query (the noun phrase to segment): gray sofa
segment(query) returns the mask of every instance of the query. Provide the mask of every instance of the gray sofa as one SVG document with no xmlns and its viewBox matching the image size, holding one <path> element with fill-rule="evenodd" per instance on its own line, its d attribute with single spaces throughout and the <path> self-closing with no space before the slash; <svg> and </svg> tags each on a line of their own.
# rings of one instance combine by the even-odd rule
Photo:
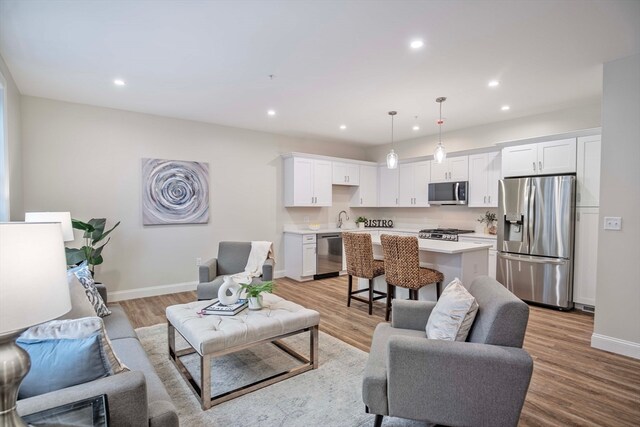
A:
<svg viewBox="0 0 640 427">
<path fill-rule="evenodd" d="M 375 330 L 363 380 L 363 399 L 369 413 L 377 414 L 374 425 L 381 426 L 384 415 L 425 421 L 451 426 L 517 426 L 532 374 L 533 360 L 522 347 L 529 314 L 529 307 L 492 278 L 485 276 L 474 280 L 468 289 L 479 304 L 479 309 L 466 343 L 426 339 L 425 326 L 436 302 L 394 300 L 392 322 L 379 324 Z"/>
<path fill-rule="evenodd" d="M 110 306 L 112 314 L 103 318 L 106 330 L 116 354 L 131 371 L 119 374 L 18 401 L 18 414 L 25 415 L 102 394 L 107 394 L 111 426 L 152 426 L 171 427 L 179 425 L 177 411 L 163 384 L 156 373 L 122 307 L 118 306 Z M 107 295 L 105 287 L 99 284 L 98 288 L 106 303 Z"/>
<path fill-rule="evenodd" d="M 217 298 L 218 290 L 222 284 L 225 276 L 243 272 L 246 266 L 251 250 L 251 242 L 236 242 L 224 241 L 219 243 L 218 253 L 217 258 L 213 258 L 205 262 L 199 266 L 199 282 L 197 286 L 197 296 L 199 300 L 207 300 Z M 269 281 L 273 279 L 273 271 L 274 263 L 273 259 L 267 259 L 264 263 L 261 276 L 252 280 L 252 284 L 260 283 L 263 281 Z"/>
</svg>

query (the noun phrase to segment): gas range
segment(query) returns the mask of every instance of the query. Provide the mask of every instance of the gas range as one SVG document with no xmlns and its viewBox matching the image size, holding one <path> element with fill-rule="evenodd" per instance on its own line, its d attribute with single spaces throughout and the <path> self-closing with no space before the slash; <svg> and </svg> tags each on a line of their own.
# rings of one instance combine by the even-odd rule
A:
<svg viewBox="0 0 640 427">
<path fill-rule="evenodd" d="M 439 229 L 426 229 L 420 230 L 419 234 L 419 238 L 426 239 L 440 240 L 451 241 L 458 241 L 458 234 L 471 233 L 475 232 L 472 230 L 448 229 Z"/>
</svg>

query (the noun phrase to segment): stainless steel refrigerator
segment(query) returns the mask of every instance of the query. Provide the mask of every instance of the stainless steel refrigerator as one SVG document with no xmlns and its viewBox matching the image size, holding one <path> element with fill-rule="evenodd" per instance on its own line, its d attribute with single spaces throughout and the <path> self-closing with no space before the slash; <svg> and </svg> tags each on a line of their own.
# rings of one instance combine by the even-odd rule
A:
<svg viewBox="0 0 640 427">
<path fill-rule="evenodd" d="M 575 176 L 562 175 L 558 176 L 511 178 L 500 180 L 499 184 L 497 280 L 522 300 L 539 303 L 563 309 L 573 308 L 572 296 L 575 204 Z"/>
</svg>

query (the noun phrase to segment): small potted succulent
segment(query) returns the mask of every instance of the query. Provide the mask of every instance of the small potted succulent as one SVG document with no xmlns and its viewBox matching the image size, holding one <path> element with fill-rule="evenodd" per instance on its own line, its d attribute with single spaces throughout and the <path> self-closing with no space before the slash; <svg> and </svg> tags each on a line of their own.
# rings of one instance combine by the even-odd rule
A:
<svg viewBox="0 0 640 427">
<path fill-rule="evenodd" d="M 364 229 L 365 228 L 365 224 L 367 220 L 367 218 L 362 216 L 359 216 L 355 221 L 358 226 L 360 229 Z"/>
<path fill-rule="evenodd" d="M 496 235 L 497 233 L 497 225 L 496 227 L 497 215 L 493 212 L 487 211 L 484 215 L 477 219 L 478 222 L 486 224 L 485 227 L 485 233 Z"/>
<path fill-rule="evenodd" d="M 275 282 L 271 281 L 267 281 L 257 284 L 244 284 L 240 285 L 242 289 L 246 291 L 246 296 L 248 300 L 249 308 L 251 310 L 259 310 L 263 308 L 263 300 L 262 293 L 272 293 L 275 288 Z"/>
</svg>

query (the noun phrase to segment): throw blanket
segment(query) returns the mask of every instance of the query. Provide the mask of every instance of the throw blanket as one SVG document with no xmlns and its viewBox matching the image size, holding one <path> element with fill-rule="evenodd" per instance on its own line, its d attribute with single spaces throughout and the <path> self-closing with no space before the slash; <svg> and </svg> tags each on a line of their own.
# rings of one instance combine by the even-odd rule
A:
<svg viewBox="0 0 640 427">
<path fill-rule="evenodd" d="M 251 249 L 244 272 L 232 275 L 232 279 L 237 283 L 242 284 L 250 284 L 253 278 L 261 276 L 263 265 L 267 258 L 274 258 L 273 251 L 273 246 L 272 242 L 266 241 L 251 241 Z"/>
</svg>

